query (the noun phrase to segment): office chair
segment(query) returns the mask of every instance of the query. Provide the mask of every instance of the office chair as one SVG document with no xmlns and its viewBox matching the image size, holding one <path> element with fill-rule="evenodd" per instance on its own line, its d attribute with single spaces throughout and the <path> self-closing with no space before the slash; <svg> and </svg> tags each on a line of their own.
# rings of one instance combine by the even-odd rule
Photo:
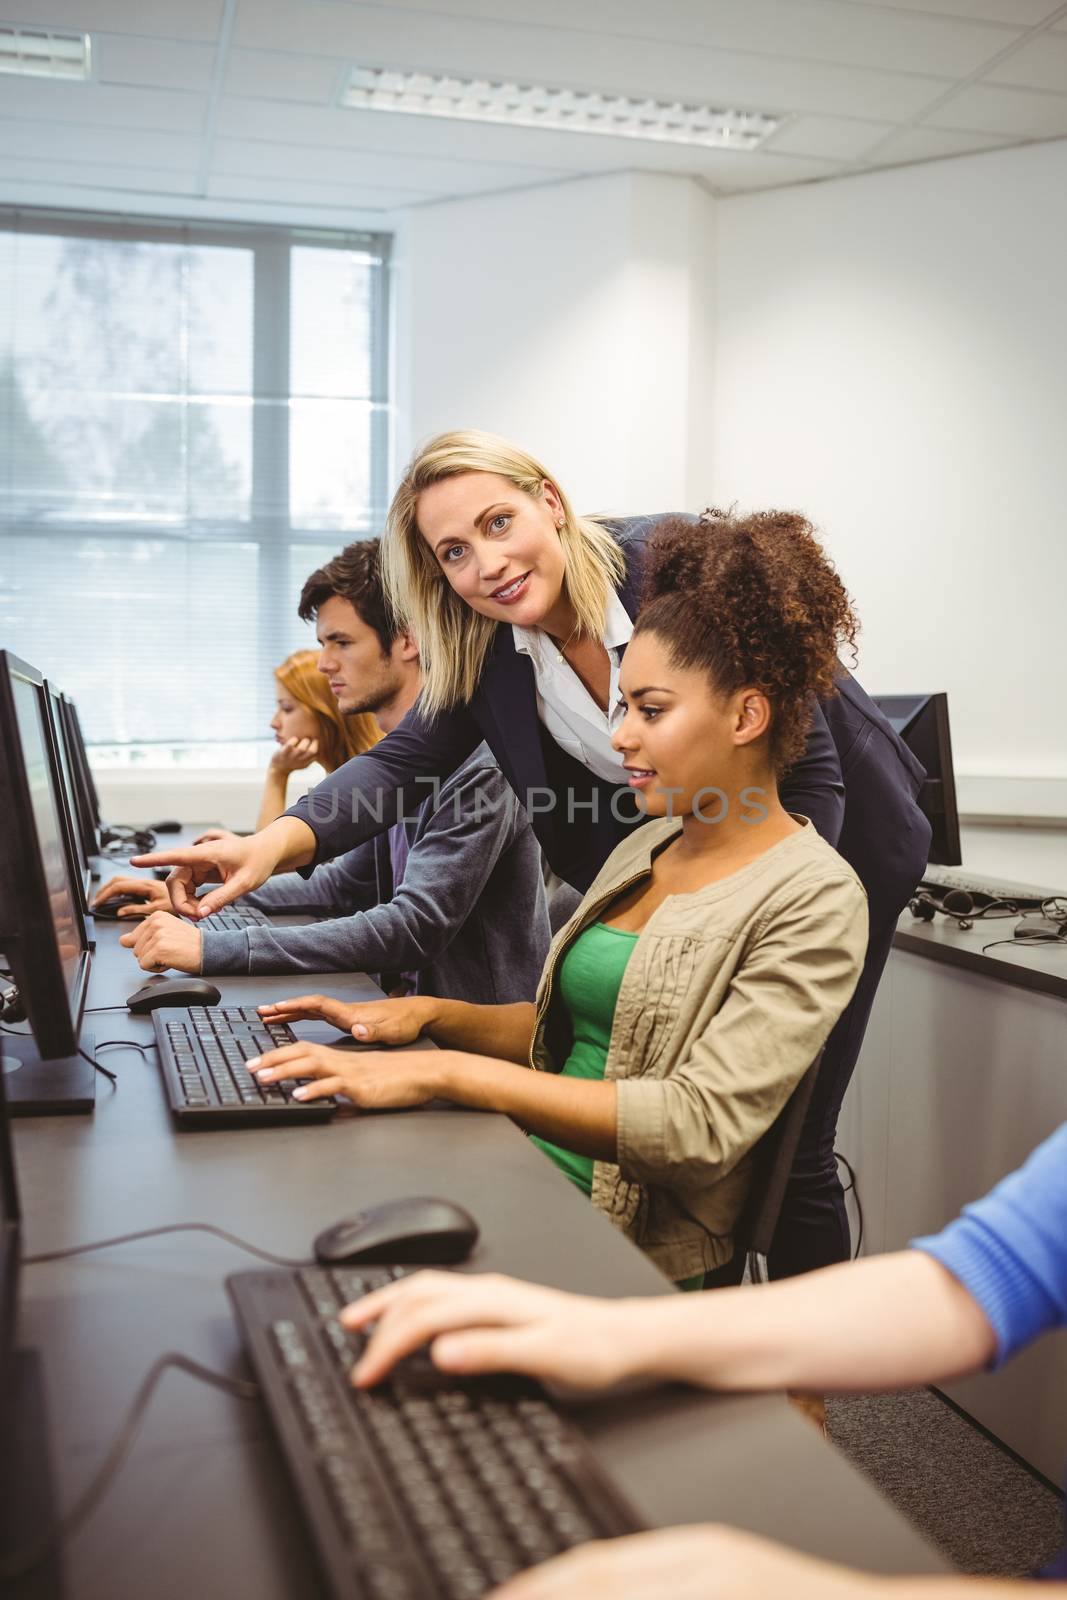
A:
<svg viewBox="0 0 1067 1600">
<path fill-rule="evenodd" d="M 806 1114 L 813 1092 L 823 1053 L 820 1051 L 771 1126 L 760 1139 L 754 1150 L 755 1171 L 747 1199 L 735 1231 L 736 1247 L 747 1254 L 749 1276 L 754 1283 L 762 1280 L 764 1274 L 758 1258 L 766 1258 L 771 1249 Z"/>
</svg>

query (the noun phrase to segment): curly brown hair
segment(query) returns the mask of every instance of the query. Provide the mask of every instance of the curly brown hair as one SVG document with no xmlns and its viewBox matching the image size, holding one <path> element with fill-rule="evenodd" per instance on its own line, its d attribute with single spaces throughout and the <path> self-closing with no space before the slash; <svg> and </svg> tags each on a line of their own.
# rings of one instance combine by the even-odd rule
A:
<svg viewBox="0 0 1067 1600">
<path fill-rule="evenodd" d="M 801 757 L 810 728 L 814 698 L 826 698 L 835 693 L 840 643 L 854 647 L 859 624 L 848 594 L 807 519 L 797 513 L 772 510 L 738 516 L 731 512 L 708 508 L 697 522 L 679 517 L 663 518 L 649 540 L 642 605 L 634 632 L 653 632 L 666 643 L 675 666 L 705 669 L 716 691 L 726 696 L 751 685 L 767 696 L 772 709 L 769 756 L 779 774 Z"/>
<path fill-rule="evenodd" d="M 382 654 L 387 655 L 400 629 L 385 599 L 380 570 L 381 540 L 375 537 L 360 540 L 346 546 L 340 554 L 312 573 L 304 583 L 298 606 L 298 614 L 303 621 L 311 621 L 326 602 L 334 596 L 347 600 L 354 608 L 361 619 L 377 635 Z"/>
</svg>

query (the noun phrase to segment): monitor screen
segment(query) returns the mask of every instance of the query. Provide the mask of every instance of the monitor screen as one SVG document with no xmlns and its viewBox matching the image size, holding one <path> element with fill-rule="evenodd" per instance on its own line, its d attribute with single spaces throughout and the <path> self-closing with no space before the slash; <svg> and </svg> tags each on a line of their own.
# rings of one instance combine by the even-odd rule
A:
<svg viewBox="0 0 1067 1600">
<path fill-rule="evenodd" d="M 76 811 L 83 850 L 86 856 L 90 858 L 98 853 L 100 847 L 98 810 L 95 790 L 82 737 L 75 704 L 64 694 L 61 704 L 61 719 L 74 786 Z"/>
<path fill-rule="evenodd" d="M 926 779 L 918 796 L 919 804 L 931 824 L 932 836 L 928 861 L 942 865 L 960 865 L 961 845 L 949 722 L 947 694 L 940 692 L 931 694 L 875 696 L 874 701 L 892 727 L 926 770 Z"/>
<path fill-rule="evenodd" d="M 46 1059 L 74 1054 L 88 973 L 85 925 L 70 873 L 62 823 L 62 800 L 56 788 L 51 761 L 40 674 L 8 653 L 0 650 L 0 742 L 3 748 L 0 806 L 5 825 L 0 831 L 0 943 L 23 1000 L 40 1056 Z"/>
<path fill-rule="evenodd" d="M 73 773 L 62 723 L 62 696 L 54 686 L 46 682 L 42 690 L 54 777 L 62 805 L 62 821 L 71 877 L 83 914 L 88 911 L 88 893 L 91 877 L 88 855 L 84 848 L 77 817 L 77 807 Z"/>
</svg>

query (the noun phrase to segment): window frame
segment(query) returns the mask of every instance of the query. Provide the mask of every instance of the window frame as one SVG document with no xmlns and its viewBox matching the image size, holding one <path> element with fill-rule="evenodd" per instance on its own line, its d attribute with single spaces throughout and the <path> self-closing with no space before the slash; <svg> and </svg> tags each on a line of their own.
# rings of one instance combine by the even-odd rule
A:
<svg viewBox="0 0 1067 1600">
<path fill-rule="evenodd" d="M 255 654 L 261 678 L 284 656 L 293 621 L 285 604 L 284 570 L 292 547 L 321 546 L 333 537 L 329 531 L 292 522 L 289 487 L 290 433 L 291 260 L 294 247 L 356 251 L 371 256 L 369 395 L 359 397 L 370 405 L 370 493 L 366 516 L 337 536 L 347 542 L 379 533 L 386 513 L 391 472 L 392 398 L 391 233 L 258 223 L 231 223 L 0 205 L 0 233 L 196 246 L 237 247 L 252 254 L 252 412 L 251 485 L 247 520 L 191 519 L 180 527 L 151 520 L 34 521 L 0 499 L 0 538 L 37 525 L 48 540 L 58 544 L 89 539 L 175 541 L 182 545 L 233 543 L 257 546 L 261 595 L 268 599 L 258 612 Z M 159 740 L 104 741 L 106 748 L 127 750 L 186 745 L 191 741 L 164 737 Z M 288 405 L 260 405 L 258 400 L 284 394 Z M 200 740 L 196 744 L 233 744 L 233 740 Z"/>
</svg>

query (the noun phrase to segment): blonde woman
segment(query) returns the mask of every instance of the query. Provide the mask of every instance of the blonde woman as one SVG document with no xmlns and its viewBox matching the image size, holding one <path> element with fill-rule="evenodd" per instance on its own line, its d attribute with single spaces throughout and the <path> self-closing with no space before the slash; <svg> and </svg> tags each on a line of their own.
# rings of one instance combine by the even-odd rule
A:
<svg viewBox="0 0 1067 1600">
<path fill-rule="evenodd" d="M 203 915 L 256 887 L 274 872 L 325 860 L 380 832 L 427 794 L 426 784 L 450 774 L 483 739 L 527 809 L 548 862 L 561 879 L 583 892 L 640 817 L 612 739 L 620 669 L 634 625 L 654 518 L 612 523 L 577 515 L 556 478 L 528 452 L 490 434 L 466 430 L 434 438 L 412 461 L 393 499 L 383 543 L 384 574 L 394 605 L 419 638 L 427 683 L 417 708 L 372 754 L 344 767 L 255 837 L 157 853 L 143 861 L 174 866 L 169 888 L 178 911 Z M 812 702 L 803 746 L 779 787 L 784 809 L 804 816 L 853 866 L 869 894 L 871 931 L 867 964 L 853 1000 L 828 1043 L 770 1267 L 780 1275 L 843 1258 L 849 1253 L 848 1223 L 832 1150 L 837 1113 L 853 1067 L 896 921 L 925 868 L 930 830 L 915 799 L 925 774 L 853 678 L 841 669 L 835 694 Z M 222 885 L 196 901 L 195 888 L 209 882 Z"/>
</svg>

